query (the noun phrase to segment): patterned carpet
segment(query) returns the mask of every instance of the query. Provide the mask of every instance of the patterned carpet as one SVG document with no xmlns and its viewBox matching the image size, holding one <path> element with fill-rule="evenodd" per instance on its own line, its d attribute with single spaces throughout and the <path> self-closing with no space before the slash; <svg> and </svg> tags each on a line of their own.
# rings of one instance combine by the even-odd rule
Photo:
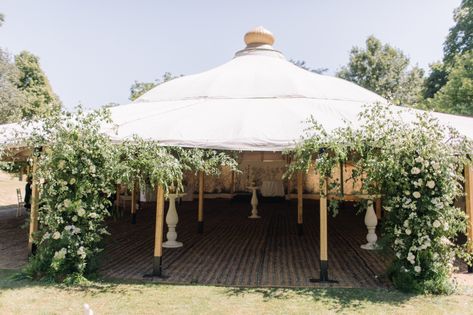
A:
<svg viewBox="0 0 473 315">
<path fill-rule="evenodd" d="M 336 218 L 329 217 L 329 276 L 338 283 L 330 284 L 310 283 L 309 278 L 319 278 L 319 237 L 318 202 L 304 200 L 304 236 L 298 236 L 296 228 L 297 206 L 296 202 L 261 200 L 259 208 L 262 219 L 252 220 L 247 218 L 250 211 L 249 200 L 234 201 L 224 200 L 205 200 L 205 230 L 203 235 L 197 234 L 197 202 L 183 202 L 178 206 L 179 222 L 177 227 L 178 241 L 185 243 L 181 249 L 164 249 L 163 260 L 164 279 L 153 278 L 153 281 L 172 283 L 191 283 L 234 286 L 289 287 L 383 287 L 388 285 L 383 275 L 391 257 L 380 252 L 360 250 L 360 245 L 364 243 L 367 231 L 363 221 L 363 215 L 355 215 L 355 210 L 350 206 L 344 207 Z M 105 277 L 124 279 L 135 279 L 144 280 L 143 275 L 151 272 L 154 244 L 155 204 L 145 204 L 138 216 L 136 225 L 132 225 L 128 215 L 117 221 L 110 222 L 110 230 L 112 235 L 107 242 L 102 261 L 100 272 Z"/>
</svg>

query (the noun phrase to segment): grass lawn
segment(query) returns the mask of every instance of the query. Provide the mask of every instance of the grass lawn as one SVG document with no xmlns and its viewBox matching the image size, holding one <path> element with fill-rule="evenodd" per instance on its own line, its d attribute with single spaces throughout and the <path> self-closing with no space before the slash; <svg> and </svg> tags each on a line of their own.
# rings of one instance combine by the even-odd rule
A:
<svg viewBox="0 0 473 315">
<path fill-rule="evenodd" d="M 473 314 L 473 288 L 463 288 L 457 294 L 449 296 L 413 296 L 390 290 L 348 289 L 255 289 L 189 285 L 187 286 L 132 283 L 93 282 L 85 286 L 67 286 L 34 282 L 25 280 L 19 281 L 10 278 L 16 271 L 8 270 L 0 270 L 0 314 L 82 314 L 83 303 L 88 303 L 97 315 L 104 314 L 351 314 L 355 313 L 374 314 Z"/>
</svg>

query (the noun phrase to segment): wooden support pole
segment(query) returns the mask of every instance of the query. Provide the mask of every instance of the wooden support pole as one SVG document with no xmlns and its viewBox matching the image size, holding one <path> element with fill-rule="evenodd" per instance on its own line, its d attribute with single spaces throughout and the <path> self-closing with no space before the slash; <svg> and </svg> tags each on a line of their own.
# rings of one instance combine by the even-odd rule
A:
<svg viewBox="0 0 473 315">
<path fill-rule="evenodd" d="M 34 235 L 38 230 L 38 219 L 39 197 L 39 188 L 37 183 L 38 179 L 36 174 L 37 168 L 37 158 L 33 156 L 32 179 L 32 188 L 31 199 L 30 220 L 29 233 L 28 250 L 29 254 L 35 254 L 36 250 L 36 246 L 34 242 Z"/>
<path fill-rule="evenodd" d="M 288 178 L 287 183 L 287 194 L 286 199 L 289 200 L 290 200 L 290 196 L 292 189 L 292 179 L 290 178 Z"/>
<path fill-rule="evenodd" d="M 377 198 L 375 201 L 375 209 L 376 215 L 378 220 L 380 220 L 382 216 L 382 203 L 381 198 Z"/>
<path fill-rule="evenodd" d="M 230 190 L 232 194 L 235 192 L 235 171 L 232 170 L 231 173 L 231 187 L 230 189 L 232 190 Z"/>
<path fill-rule="evenodd" d="M 302 171 L 299 171 L 297 175 L 297 198 L 298 202 L 297 207 L 298 212 L 297 215 L 297 228 L 298 234 L 300 237 L 303 233 L 303 175 Z"/>
<path fill-rule="evenodd" d="M 467 229 L 467 233 L 468 247 L 470 252 L 473 252 L 473 170 L 471 166 L 465 166 L 465 202 L 467 218 L 468 222 Z M 468 272 L 473 274 L 473 266 L 468 266 Z"/>
<path fill-rule="evenodd" d="M 198 233 L 202 234 L 203 232 L 203 228 L 204 220 L 203 222 L 204 210 L 203 206 L 204 200 L 204 174 L 201 170 L 199 173 L 199 185 L 198 206 Z"/>
<path fill-rule="evenodd" d="M 136 224 L 136 204 L 137 200 L 136 196 L 137 184 L 135 181 L 133 184 L 131 199 L 131 206 L 132 224 Z"/>
<path fill-rule="evenodd" d="M 321 267 L 320 274 L 320 281 L 323 282 L 328 281 L 328 231 L 327 208 L 327 179 L 324 179 L 323 182 L 322 189 L 320 197 L 320 269 Z"/>
<path fill-rule="evenodd" d="M 162 247 L 163 239 L 164 217 L 164 191 L 163 186 L 159 185 L 156 192 L 157 196 L 156 198 L 157 202 L 156 207 L 156 215 L 155 238 L 154 255 L 153 266 L 153 271 L 152 275 L 162 277 Z"/>
</svg>

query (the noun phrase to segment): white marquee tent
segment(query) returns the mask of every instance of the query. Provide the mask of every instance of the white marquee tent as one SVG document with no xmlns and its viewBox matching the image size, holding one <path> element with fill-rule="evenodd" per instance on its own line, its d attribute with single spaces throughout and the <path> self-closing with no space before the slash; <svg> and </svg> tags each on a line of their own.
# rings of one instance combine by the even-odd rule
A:
<svg viewBox="0 0 473 315">
<path fill-rule="evenodd" d="M 316 74 L 301 68 L 286 60 L 284 56 L 272 47 L 274 40 L 273 35 L 261 26 L 245 34 L 246 48 L 238 52 L 232 60 L 222 65 L 202 73 L 182 77 L 163 83 L 143 95 L 131 104 L 111 108 L 113 120 L 118 126 L 118 133 L 108 130 L 115 141 L 122 141 L 136 134 L 145 139 L 157 140 L 165 145 L 249 151 L 281 151 L 291 147 L 299 140 L 307 126 L 305 122 L 312 116 L 328 130 L 343 126 L 345 120 L 357 126 L 358 120 L 357 115 L 362 109 L 363 105 L 377 102 L 388 103 L 385 99 L 366 89 L 345 80 L 329 76 Z M 455 127 L 462 133 L 473 139 L 473 118 L 434 113 L 442 123 Z M 406 120 L 414 114 L 406 112 L 405 116 Z"/>
</svg>

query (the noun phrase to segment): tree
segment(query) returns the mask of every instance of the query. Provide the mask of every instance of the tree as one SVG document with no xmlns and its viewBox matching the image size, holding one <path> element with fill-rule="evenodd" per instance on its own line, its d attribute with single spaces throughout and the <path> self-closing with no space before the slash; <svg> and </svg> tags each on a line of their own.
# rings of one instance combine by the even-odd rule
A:
<svg viewBox="0 0 473 315">
<path fill-rule="evenodd" d="M 454 20 L 456 24 L 451 28 L 444 44 L 444 62 L 450 64 L 454 62 L 457 55 L 460 55 L 465 52 L 473 50 L 473 0 L 463 0 L 458 8 L 454 12 Z"/>
<path fill-rule="evenodd" d="M 383 44 L 373 36 L 369 36 L 366 41 L 366 48 L 353 47 L 350 53 L 350 62 L 340 70 L 336 75 L 339 77 L 355 83 L 383 96 L 395 104 L 400 105 L 406 105 L 410 106 L 415 105 L 421 98 L 424 71 L 416 66 L 409 70 L 409 59 L 399 50 L 387 44 Z"/>
<path fill-rule="evenodd" d="M 53 92 L 49 82 L 45 74 L 42 70 L 39 63 L 39 58 L 27 51 L 22 51 L 19 55 L 15 56 L 15 62 L 16 66 L 20 72 L 19 81 L 17 85 L 18 89 L 23 92 L 27 100 L 26 104 L 22 108 L 22 117 L 28 119 L 36 117 L 44 117 L 57 112 L 61 109 L 61 103 L 58 98 Z"/>
<path fill-rule="evenodd" d="M 305 61 L 291 59 L 290 62 L 299 67 L 303 69 L 314 73 L 321 74 L 322 74 L 328 71 L 328 68 L 311 68 L 308 66 L 307 66 Z"/>
<path fill-rule="evenodd" d="M 178 77 L 173 75 L 169 72 L 165 72 L 163 75 L 161 80 L 157 79 L 153 82 L 143 82 L 135 81 L 130 88 L 130 95 L 129 99 L 132 101 L 136 100 L 138 98 L 150 90 L 159 85 L 165 82 L 169 81 Z"/>
<path fill-rule="evenodd" d="M 424 90 L 423 92 L 424 98 L 432 98 L 447 82 L 448 70 L 445 64 L 441 62 L 437 62 L 430 65 L 430 72 L 429 76 L 425 79 L 424 84 Z"/>
<path fill-rule="evenodd" d="M 16 87 L 19 82 L 20 73 L 14 63 L 12 63 L 9 54 L 1 49 L 0 50 L 0 124 L 15 122 L 21 119 L 22 110 L 21 109 L 26 100 L 22 92 Z"/>
<path fill-rule="evenodd" d="M 447 83 L 435 95 L 435 97 L 427 102 L 427 107 L 444 112 L 463 115 L 473 116 L 473 50 L 456 57 L 454 62 L 454 66 L 449 73 Z"/>
<path fill-rule="evenodd" d="M 455 24 L 449 31 L 449 33 L 444 43 L 444 57 L 442 62 L 431 65 L 431 72 L 425 83 L 424 94 L 424 98 L 432 98 L 447 82 L 450 71 L 454 65 L 456 57 L 466 52 L 473 50 L 473 0 L 463 0 L 459 7 L 454 12 L 454 18 Z"/>
</svg>

